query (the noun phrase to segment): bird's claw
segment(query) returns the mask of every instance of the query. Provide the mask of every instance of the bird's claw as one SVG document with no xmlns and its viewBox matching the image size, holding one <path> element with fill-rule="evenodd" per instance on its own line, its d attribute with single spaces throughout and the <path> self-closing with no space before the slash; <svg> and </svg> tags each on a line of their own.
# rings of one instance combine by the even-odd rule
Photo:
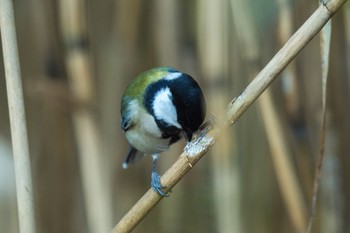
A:
<svg viewBox="0 0 350 233">
<path fill-rule="evenodd" d="M 162 185 L 160 181 L 160 177 L 158 173 L 154 171 L 152 172 L 151 181 L 151 186 L 153 190 L 161 196 L 164 197 L 169 197 L 169 195 L 162 190 L 166 188 L 166 187 Z"/>
</svg>

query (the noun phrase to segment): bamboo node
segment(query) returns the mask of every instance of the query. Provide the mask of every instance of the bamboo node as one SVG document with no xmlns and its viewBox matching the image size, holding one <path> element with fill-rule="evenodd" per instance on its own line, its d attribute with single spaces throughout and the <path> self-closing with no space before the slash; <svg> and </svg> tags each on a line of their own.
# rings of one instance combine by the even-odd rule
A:
<svg viewBox="0 0 350 233">
<path fill-rule="evenodd" d="M 188 156 L 186 154 L 186 159 L 190 168 L 194 167 L 193 166 L 189 160 Z"/>
</svg>

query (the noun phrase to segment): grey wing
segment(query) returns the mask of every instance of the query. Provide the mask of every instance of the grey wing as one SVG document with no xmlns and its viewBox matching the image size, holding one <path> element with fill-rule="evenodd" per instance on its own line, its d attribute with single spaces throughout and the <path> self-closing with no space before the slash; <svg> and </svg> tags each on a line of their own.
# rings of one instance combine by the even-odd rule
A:
<svg viewBox="0 0 350 233">
<path fill-rule="evenodd" d="M 129 150 L 124 162 L 123 161 L 123 165 L 122 165 L 124 169 L 128 168 L 129 164 L 131 164 L 139 160 L 140 159 L 144 156 L 144 154 L 140 152 L 136 149 L 130 145 L 129 146 Z"/>
<path fill-rule="evenodd" d="M 132 123 L 131 119 L 128 114 L 125 114 L 124 116 L 123 114 L 120 125 L 121 128 L 124 132 L 127 131 L 130 127 L 131 129 Z"/>
<path fill-rule="evenodd" d="M 132 100 L 131 98 L 124 96 L 123 95 L 121 106 L 121 122 L 120 126 L 121 128 L 124 132 L 131 128 L 133 125 L 133 120 L 132 114 L 130 110 L 129 105 Z"/>
</svg>

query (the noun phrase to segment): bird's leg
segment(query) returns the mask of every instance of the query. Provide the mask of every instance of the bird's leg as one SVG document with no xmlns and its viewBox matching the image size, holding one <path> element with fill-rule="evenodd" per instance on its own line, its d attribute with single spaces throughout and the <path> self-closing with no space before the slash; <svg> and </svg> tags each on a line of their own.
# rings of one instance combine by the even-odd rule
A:
<svg viewBox="0 0 350 233">
<path fill-rule="evenodd" d="M 156 192 L 160 195 L 164 197 L 168 197 L 169 195 L 164 192 L 163 189 L 166 188 L 166 187 L 161 184 L 160 179 L 160 175 L 157 173 L 156 168 L 156 163 L 159 156 L 158 154 L 154 154 L 153 156 L 152 154 L 153 164 L 152 171 L 151 182 L 151 186 L 155 192 Z"/>
</svg>

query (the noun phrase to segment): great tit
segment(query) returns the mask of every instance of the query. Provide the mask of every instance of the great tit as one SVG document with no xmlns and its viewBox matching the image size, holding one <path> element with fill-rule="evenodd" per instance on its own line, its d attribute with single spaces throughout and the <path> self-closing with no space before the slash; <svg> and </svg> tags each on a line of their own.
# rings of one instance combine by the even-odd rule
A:
<svg viewBox="0 0 350 233">
<path fill-rule="evenodd" d="M 160 153 L 168 150 L 170 145 L 176 142 L 184 136 L 187 141 L 191 141 L 194 132 L 198 130 L 204 120 L 206 111 L 204 96 L 201 89 L 196 81 L 189 75 L 170 67 L 157 67 L 144 72 L 137 76 L 127 87 L 122 97 L 121 104 L 121 127 L 130 145 L 129 151 L 123 164 L 123 168 L 127 168 L 129 164 L 134 162 L 146 155 L 152 155 L 153 161 L 153 166 L 151 180 L 151 186 L 160 196 L 168 196 L 163 190 L 165 187 L 161 185 L 160 178 L 156 170 L 156 163 Z"/>
</svg>

